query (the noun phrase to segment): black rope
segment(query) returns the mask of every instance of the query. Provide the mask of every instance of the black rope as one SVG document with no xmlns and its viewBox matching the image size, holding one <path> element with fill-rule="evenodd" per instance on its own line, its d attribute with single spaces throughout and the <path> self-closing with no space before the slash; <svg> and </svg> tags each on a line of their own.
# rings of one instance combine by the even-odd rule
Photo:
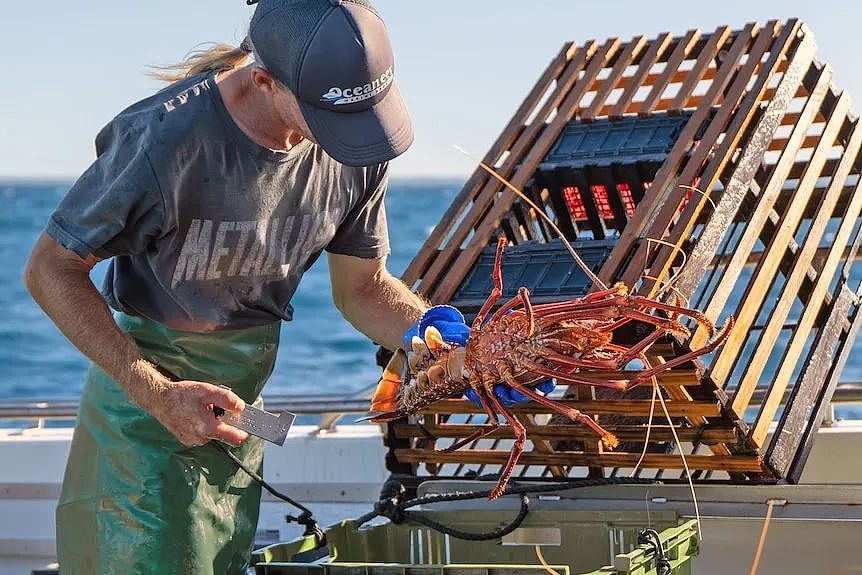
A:
<svg viewBox="0 0 862 575">
<path fill-rule="evenodd" d="M 295 516 L 288 514 L 285 517 L 287 522 L 294 522 L 305 527 L 305 531 L 303 536 L 314 535 L 317 539 L 319 548 L 327 544 L 325 533 L 314 518 L 311 510 L 288 496 L 281 493 L 273 487 L 254 471 L 250 469 L 224 445 L 217 441 L 210 441 L 214 446 L 225 454 L 232 460 L 235 465 L 247 474 L 271 494 L 277 498 L 282 500 L 301 511 L 300 516 Z"/>
<path fill-rule="evenodd" d="M 583 479 L 543 484 L 533 484 L 527 485 L 511 484 L 505 489 L 504 494 L 521 496 L 521 509 L 513 520 L 502 527 L 486 532 L 468 532 L 449 526 L 444 525 L 422 514 L 406 511 L 412 507 L 437 503 L 487 498 L 492 490 L 471 491 L 434 494 L 403 501 L 403 497 L 406 491 L 402 485 L 394 483 L 384 490 L 379 501 L 374 506 L 374 510 L 356 519 L 356 528 L 379 516 L 386 517 L 393 523 L 398 524 L 408 522 L 419 524 L 459 539 L 478 541 L 496 539 L 514 531 L 521 525 L 529 511 L 529 501 L 527 494 L 545 493 L 568 489 L 616 484 L 653 484 L 654 480 L 631 478 L 603 478 L 599 479 Z"/>
<path fill-rule="evenodd" d="M 638 536 L 638 544 L 648 544 L 652 546 L 656 559 L 656 567 L 657 575 L 670 575 L 672 571 L 672 565 L 665 555 L 659 534 L 653 529 L 647 529 L 640 532 Z"/>
</svg>

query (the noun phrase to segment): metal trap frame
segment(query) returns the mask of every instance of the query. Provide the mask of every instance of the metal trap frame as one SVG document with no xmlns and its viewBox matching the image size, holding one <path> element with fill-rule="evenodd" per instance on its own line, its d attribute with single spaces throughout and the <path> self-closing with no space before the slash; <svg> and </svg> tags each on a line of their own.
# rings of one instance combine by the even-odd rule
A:
<svg viewBox="0 0 862 575">
<path fill-rule="evenodd" d="M 691 29 L 684 34 L 563 45 L 482 161 L 525 192 L 584 250 L 600 250 L 592 263 L 604 282 L 622 281 L 642 294 L 653 294 L 672 277 L 676 289 L 718 326 L 732 313 L 737 323 L 723 346 L 700 361 L 678 366 L 658 378 L 679 443 L 659 406 L 639 475 L 683 479 L 682 451 L 694 478 L 707 481 L 797 482 L 860 324 L 858 285 L 851 287 L 851 270 L 859 244 L 861 129 L 849 109 L 849 96 L 833 87 L 830 68 L 816 60 L 814 36 L 802 22 L 747 23 L 740 31 L 722 25 L 710 34 Z M 473 269 L 487 268 L 487 249 L 501 233 L 514 245 L 504 256 L 504 284 L 517 276 L 533 291 L 540 278 L 571 276 L 513 272 L 518 257 L 551 270 L 561 258 L 523 256 L 537 243 L 551 245 L 558 238 L 532 210 L 482 169 L 475 170 L 401 278 L 434 303 L 453 303 L 469 311 L 481 297 Z M 595 417 L 624 443 L 615 451 L 604 451 L 591 431 L 550 416 L 547 409 L 533 403 L 514 409 L 532 439 L 514 476 L 539 477 L 611 476 L 628 473 L 642 455 L 651 389 L 637 388 L 625 396 L 573 385 L 560 400 Z M 452 454 L 439 451 L 486 419 L 470 401 L 453 399 L 437 402 L 409 421 L 388 425 L 389 470 L 423 476 L 449 477 L 496 472 L 506 462 L 512 437 L 509 427 Z M 659 364 L 707 341 L 705 330 L 697 328 L 688 342 L 668 339 L 650 349 L 650 360 Z M 546 285 L 548 301 L 578 296 Z M 648 238 L 660 239 L 677 247 L 653 244 Z"/>
</svg>

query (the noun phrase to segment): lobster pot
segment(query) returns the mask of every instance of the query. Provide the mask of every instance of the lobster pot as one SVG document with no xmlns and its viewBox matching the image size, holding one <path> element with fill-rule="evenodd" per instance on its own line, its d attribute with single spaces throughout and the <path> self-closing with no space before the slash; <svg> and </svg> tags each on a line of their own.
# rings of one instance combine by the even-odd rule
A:
<svg viewBox="0 0 862 575">
<path fill-rule="evenodd" d="M 606 285 L 620 280 L 639 295 L 670 302 L 682 297 L 719 327 L 732 315 L 737 321 L 721 348 L 660 374 L 656 402 L 651 384 L 621 394 L 584 386 L 559 386 L 553 397 L 591 415 L 622 441 L 614 451 L 603 450 L 592 431 L 555 416 L 534 402 L 514 410 L 531 438 L 515 474 L 528 477 L 607 476 L 635 473 L 670 480 L 684 478 L 682 453 L 695 479 L 749 482 L 797 481 L 859 327 L 857 241 L 862 195 L 859 190 L 861 129 L 850 111 L 848 95 L 833 86 L 831 69 L 817 60 L 814 36 L 802 22 L 790 20 L 703 31 L 566 44 L 551 62 L 482 161 L 529 196 L 556 224 Z M 503 259 L 504 302 L 525 285 L 538 303 L 578 298 L 595 288 L 564 249 L 555 231 L 529 206 L 483 169 L 476 169 L 406 271 L 404 281 L 435 303 L 452 303 L 471 315 L 489 295 L 496 237 L 503 234 L 510 242 Z M 508 426 L 452 454 L 440 451 L 488 419 L 470 401 L 449 399 L 389 427 L 390 470 L 422 476 L 448 477 L 497 472 L 506 461 L 513 436 Z M 648 359 L 657 366 L 708 342 L 707 329 L 692 323 L 688 339 L 668 337 L 649 348 Z M 636 321 L 614 335 L 615 341 L 636 342 L 650 330 Z"/>
</svg>

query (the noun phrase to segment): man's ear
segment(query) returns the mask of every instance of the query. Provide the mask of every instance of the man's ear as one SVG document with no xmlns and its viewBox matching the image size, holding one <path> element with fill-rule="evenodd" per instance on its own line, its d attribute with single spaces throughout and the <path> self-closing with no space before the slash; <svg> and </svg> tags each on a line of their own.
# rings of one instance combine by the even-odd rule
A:
<svg viewBox="0 0 862 575">
<path fill-rule="evenodd" d="M 274 77 L 266 70 L 255 65 L 251 71 L 251 80 L 255 87 L 270 93 L 272 93 L 279 89 Z"/>
</svg>

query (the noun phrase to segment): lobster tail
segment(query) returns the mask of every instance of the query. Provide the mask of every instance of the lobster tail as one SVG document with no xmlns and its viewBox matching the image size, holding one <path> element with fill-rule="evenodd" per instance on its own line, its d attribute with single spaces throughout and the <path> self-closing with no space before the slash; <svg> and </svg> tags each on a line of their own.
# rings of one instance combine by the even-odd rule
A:
<svg viewBox="0 0 862 575">
<path fill-rule="evenodd" d="M 398 349 L 394 354 L 384 369 L 383 374 L 378 384 L 371 401 L 371 410 L 378 413 L 386 413 L 395 411 L 399 408 L 398 401 L 399 393 L 404 381 L 404 375 L 406 371 L 407 357 L 403 350 Z"/>
</svg>

